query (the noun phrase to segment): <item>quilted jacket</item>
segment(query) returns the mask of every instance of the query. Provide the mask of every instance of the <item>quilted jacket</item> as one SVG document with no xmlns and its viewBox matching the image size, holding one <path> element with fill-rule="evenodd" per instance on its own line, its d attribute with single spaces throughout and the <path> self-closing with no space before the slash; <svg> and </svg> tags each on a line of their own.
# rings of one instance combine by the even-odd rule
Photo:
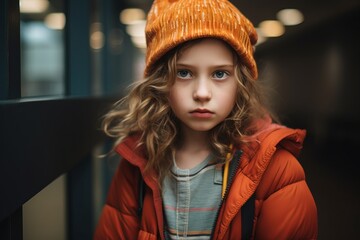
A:
<svg viewBox="0 0 360 240">
<path fill-rule="evenodd" d="M 263 130 L 252 137 L 250 142 L 235 147 L 242 150 L 240 162 L 234 174 L 230 189 L 222 204 L 213 234 L 212 239 L 241 239 L 241 210 L 245 202 L 255 193 L 255 214 L 253 224 L 252 239 L 267 239 L 271 240 L 294 239 L 317 239 L 318 226 L 317 219 L 317 210 L 315 202 L 306 182 L 304 171 L 297 159 L 306 133 L 305 130 L 293 129 L 274 124 L 269 124 Z M 146 162 L 143 149 L 137 148 L 137 137 L 133 136 L 126 139 L 116 147 L 116 152 L 121 155 L 122 159 L 111 183 L 107 199 L 94 234 L 94 240 L 117 239 L 146 239 L 151 240 L 164 239 L 164 224 L 162 198 L 154 172 L 148 171 L 144 173 Z M 143 210 L 141 220 L 137 216 L 140 173 L 146 184 Z"/>
</svg>

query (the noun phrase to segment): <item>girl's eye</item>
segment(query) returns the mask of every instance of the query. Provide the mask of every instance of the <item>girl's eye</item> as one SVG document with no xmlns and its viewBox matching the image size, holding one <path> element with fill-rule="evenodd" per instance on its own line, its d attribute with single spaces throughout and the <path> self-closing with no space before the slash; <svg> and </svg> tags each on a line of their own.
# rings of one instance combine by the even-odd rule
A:
<svg viewBox="0 0 360 240">
<path fill-rule="evenodd" d="M 184 79 L 192 78 L 191 77 L 191 73 L 187 70 L 179 70 L 177 73 L 177 77 Z"/>
<path fill-rule="evenodd" d="M 219 79 L 226 79 L 229 75 L 227 72 L 223 71 L 216 71 L 213 75 L 214 78 Z"/>
</svg>

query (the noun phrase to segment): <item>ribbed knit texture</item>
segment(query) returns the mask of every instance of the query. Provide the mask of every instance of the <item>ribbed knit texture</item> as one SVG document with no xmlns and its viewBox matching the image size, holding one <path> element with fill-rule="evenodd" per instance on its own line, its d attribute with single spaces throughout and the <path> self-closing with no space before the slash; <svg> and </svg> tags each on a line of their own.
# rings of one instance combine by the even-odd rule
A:
<svg viewBox="0 0 360 240">
<path fill-rule="evenodd" d="M 225 0 L 155 0 L 148 14 L 146 29 L 145 28 L 147 45 L 146 64 L 144 76 L 148 76 L 152 69 L 154 64 L 165 54 L 170 50 L 182 43 L 191 40 L 200 38 L 211 37 L 222 39 L 235 49 L 244 65 L 248 67 L 255 80 L 258 76 L 256 63 L 253 57 L 253 47 L 257 41 L 257 34 L 251 22 L 234 6 L 229 1 Z"/>
</svg>

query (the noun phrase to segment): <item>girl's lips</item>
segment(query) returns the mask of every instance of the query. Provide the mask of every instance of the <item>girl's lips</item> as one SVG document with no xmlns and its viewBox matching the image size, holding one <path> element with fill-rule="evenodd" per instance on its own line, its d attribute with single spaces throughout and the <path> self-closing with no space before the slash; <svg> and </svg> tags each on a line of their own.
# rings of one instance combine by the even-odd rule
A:
<svg viewBox="0 0 360 240">
<path fill-rule="evenodd" d="M 212 117 L 214 113 L 212 111 L 205 109 L 197 109 L 195 110 L 190 112 L 191 116 L 192 116 L 196 118 L 210 118 Z"/>
<path fill-rule="evenodd" d="M 197 112 L 200 113 L 213 113 L 213 112 L 207 109 L 203 109 L 197 108 L 199 109 L 196 109 L 190 112 L 191 113 Z"/>
</svg>

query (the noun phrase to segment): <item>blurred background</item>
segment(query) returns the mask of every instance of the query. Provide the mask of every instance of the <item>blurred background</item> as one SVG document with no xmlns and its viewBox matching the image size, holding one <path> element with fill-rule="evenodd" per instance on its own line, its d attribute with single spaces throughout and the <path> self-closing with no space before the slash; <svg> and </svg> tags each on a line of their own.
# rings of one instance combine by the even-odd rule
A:
<svg viewBox="0 0 360 240">
<path fill-rule="evenodd" d="M 117 157 L 100 158 L 111 148 L 111 143 L 100 131 L 101 118 L 116 100 L 126 93 L 128 84 L 141 79 L 144 65 L 145 44 L 144 31 L 146 15 L 153 1 L 147 0 L 0 0 L 0 218 L 0 239 L 48 240 L 91 239 L 108 190 L 109 183 L 118 163 Z M 302 154 L 299 160 L 305 169 L 307 180 L 318 207 L 319 221 L 319 239 L 357 239 L 360 234 L 360 204 L 359 183 L 360 177 L 358 166 L 360 143 L 360 121 L 359 20 L 360 0 L 334 1 L 286 0 L 237 0 L 232 2 L 252 21 L 258 32 L 259 40 L 255 52 L 259 70 L 259 79 L 271 88 L 271 103 L 283 123 L 291 127 L 307 129 L 307 136 Z"/>
</svg>

